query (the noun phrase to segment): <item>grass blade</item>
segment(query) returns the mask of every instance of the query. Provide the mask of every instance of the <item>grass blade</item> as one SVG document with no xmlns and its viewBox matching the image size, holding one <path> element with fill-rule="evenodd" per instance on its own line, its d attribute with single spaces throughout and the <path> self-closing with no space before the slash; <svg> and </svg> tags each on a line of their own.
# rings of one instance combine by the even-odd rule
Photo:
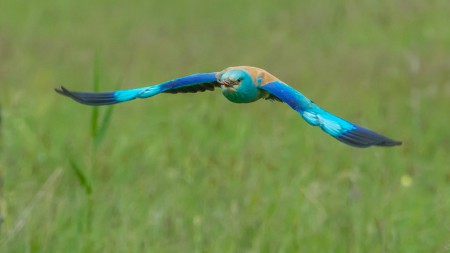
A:
<svg viewBox="0 0 450 253">
<path fill-rule="evenodd" d="M 80 184 L 83 188 L 84 189 L 86 194 L 90 195 L 92 192 L 92 186 L 86 174 L 81 169 L 72 157 L 69 160 L 71 168 L 75 173 Z"/>
<path fill-rule="evenodd" d="M 39 209 L 39 206 L 43 204 L 45 197 L 54 192 L 58 185 L 61 176 L 64 170 L 57 168 L 47 179 L 41 188 L 34 195 L 31 201 L 19 214 L 16 219 L 15 224 L 11 229 L 6 232 L 6 237 L 0 238 L 0 246 L 4 242 L 12 240 L 26 226 L 28 221 L 30 220 L 35 209 Z"/>
<path fill-rule="evenodd" d="M 96 150 L 101 143 L 110 124 L 111 118 L 114 108 L 114 106 L 108 106 L 99 126 L 96 132 L 96 135 L 94 141 L 94 147 Z M 118 85 L 117 84 L 116 89 L 119 89 L 120 85 Z"/>
<path fill-rule="evenodd" d="M 93 70 L 93 91 L 95 92 L 99 92 L 100 82 L 100 67 L 99 58 L 97 54 L 94 61 Z M 92 139 L 95 139 L 98 133 L 98 125 L 99 111 L 99 107 L 94 106 L 93 108 L 92 106 L 91 123 L 91 133 Z"/>
<path fill-rule="evenodd" d="M 105 133 L 109 126 L 114 106 L 109 106 L 106 110 L 100 125 L 96 133 L 96 135 L 94 141 L 94 147 L 96 150 L 103 140 Z"/>
<path fill-rule="evenodd" d="M 98 120 L 99 108 L 95 106 L 93 108 L 92 106 L 91 123 L 91 133 L 92 139 L 95 139 L 97 135 L 97 130 Z"/>
</svg>

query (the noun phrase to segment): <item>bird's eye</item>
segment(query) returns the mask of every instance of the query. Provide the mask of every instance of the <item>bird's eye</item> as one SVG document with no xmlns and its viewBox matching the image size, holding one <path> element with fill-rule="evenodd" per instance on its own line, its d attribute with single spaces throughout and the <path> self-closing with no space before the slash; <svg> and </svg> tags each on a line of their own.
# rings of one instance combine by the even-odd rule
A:
<svg viewBox="0 0 450 253">
<path fill-rule="evenodd" d="M 237 82 L 241 82 L 243 79 L 244 78 L 241 78 L 237 79 Z"/>
</svg>

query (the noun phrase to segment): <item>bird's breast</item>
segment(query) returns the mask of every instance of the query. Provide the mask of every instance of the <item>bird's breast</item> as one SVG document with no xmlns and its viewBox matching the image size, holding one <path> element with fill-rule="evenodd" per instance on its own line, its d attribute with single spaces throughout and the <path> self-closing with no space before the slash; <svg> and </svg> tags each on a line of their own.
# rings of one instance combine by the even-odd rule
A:
<svg viewBox="0 0 450 253">
<path fill-rule="evenodd" d="M 261 98 L 261 91 L 257 88 L 250 89 L 246 89 L 241 87 L 235 88 L 237 87 L 233 87 L 221 86 L 222 92 L 223 95 L 230 101 L 236 103 L 248 103 L 253 102 Z"/>
</svg>

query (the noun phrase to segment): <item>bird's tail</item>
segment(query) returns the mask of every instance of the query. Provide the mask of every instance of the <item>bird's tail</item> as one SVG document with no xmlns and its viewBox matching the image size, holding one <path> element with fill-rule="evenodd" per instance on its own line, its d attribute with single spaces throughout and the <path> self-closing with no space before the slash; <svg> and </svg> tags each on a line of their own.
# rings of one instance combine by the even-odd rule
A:
<svg viewBox="0 0 450 253">
<path fill-rule="evenodd" d="M 123 102 L 131 100 L 138 98 L 145 98 L 153 96 L 160 93 L 160 86 L 156 85 L 142 88 L 123 90 L 114 91 L 110 92 L 81 92 L 71 91 L 61 86 L 60 88 L 55 89 L 56 92 L 62 95 L 69 97 L 78 102 L 87 105 L 95 106 L 104 105 L 109 105 Z"/>
</svg>

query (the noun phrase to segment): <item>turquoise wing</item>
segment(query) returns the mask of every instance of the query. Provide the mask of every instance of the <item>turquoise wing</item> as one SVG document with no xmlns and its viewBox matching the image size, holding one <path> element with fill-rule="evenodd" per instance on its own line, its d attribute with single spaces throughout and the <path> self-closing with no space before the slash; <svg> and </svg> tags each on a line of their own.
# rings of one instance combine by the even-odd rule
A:
<svg viewBox="0 0 450 253">
<path fill-rule="evenodd" d="M 83 104 L 96 106 L 101 105 L 109 105 L 123 102 L 139 98 L 146 98 L 151 97 L 160 93 L 189 93 L 202 92 L 208 90 L 214 90 L 214 88 L 219 87 L 216 76 L 216 71 L 211 73 L 203 73 L 195 74 L 175 79 L 170 81 L 155 85 L 139 88 L 113 91 L 109 92 L 83 92 L 71 91 L 63 87 L 55 89 L 56 92 L 63 95 L 71 98 L 78 102 Z"/>
<path fill-rule="evenodd" d="M 287 104 L 301 115 L 305 121 L 314 126 L 319 126 L 324 131 L 340 141 L 349 145 L 362 148 L 372 146 L 390 146 L 401 145 L 401 142 L 393 140 L 380 134 L 350 122 L 332 114 L 321 108 L 301 93 L 289 86 L 279 81 L 274 81 L 259 87 Z"/>
</svg>

